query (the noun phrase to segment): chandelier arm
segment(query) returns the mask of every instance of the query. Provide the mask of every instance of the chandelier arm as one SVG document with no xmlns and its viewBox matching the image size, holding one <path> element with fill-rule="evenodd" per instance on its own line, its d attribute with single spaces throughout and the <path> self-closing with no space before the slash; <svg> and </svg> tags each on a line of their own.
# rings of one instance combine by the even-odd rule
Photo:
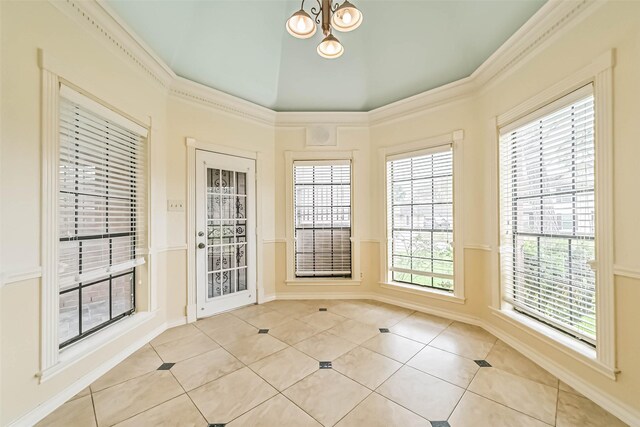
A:
<svg viewBox="0 0 640 427">
<path fill-rule="evenodd" d="M 331 12 L 334 13 L 338 8 L 339 7 L 339 3 L 337 2 L 335 3 L 333 3 L 331 7 Z"/>
<path fill-rule="evenodd" d="M 320 1 L 321 0 L 316 0 L 318 5 L 317 9 L 315 6 L 311 7 L 311 14 L 314 15 L 316 24 L 321 25 L 320 15 L 322 14 L 322 5 Z"/>
</svg>

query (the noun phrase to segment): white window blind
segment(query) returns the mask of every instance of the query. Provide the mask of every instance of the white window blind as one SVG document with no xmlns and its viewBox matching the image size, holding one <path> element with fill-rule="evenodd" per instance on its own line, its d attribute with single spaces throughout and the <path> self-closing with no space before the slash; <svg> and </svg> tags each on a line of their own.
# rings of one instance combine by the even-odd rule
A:
<svg viewBox="0 0 640 427">
<path fill-rule="evenodd" d="M 501 248 L 501 266 L 505 301 L 513 305 L 515 309 L 590 343 L 595 344 L 596 333 L 595 288 L 595 275 L 589 264 L 595 257 L 594 138 L 594 100 L 591 84 L 502 130 L 500 138 Z"/>
<path fill-rule="evenodd" d="M 105 116 L 116 115 L 112 110 L 100 115 L 104 106 L 93 108 L 97 103 L 63 86 L 60 102 L 59 137 L 59 268 L 60 312 L 59 343 L 64 346 L 134 311 L 135 266 L 142 264 L 145 244 L 146 188 L 146 133 L 141 134 L 140 126 L 120 116 L 115 120 Z"/>
<path fill-rule="evenodd" d="M 454 282 L 453 225 L 453 157 L 451 145 L 445 146 L 405 155 L 391 157 L 387 159 L 387 186 L 388 262 L 391 280 L 424 287 L 430 287 L 453 292 Z"/>
<path fill-rule="evenodd" d="M 295 273 L 296 277 L 351 277 L 351 161 L 294 161 L 294 181 Z"/>
</svg>

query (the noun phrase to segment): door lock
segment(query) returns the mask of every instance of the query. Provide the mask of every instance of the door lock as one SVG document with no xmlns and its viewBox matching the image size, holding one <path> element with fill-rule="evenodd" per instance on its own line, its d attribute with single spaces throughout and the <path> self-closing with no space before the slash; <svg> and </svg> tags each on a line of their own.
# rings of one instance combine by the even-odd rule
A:
<svg viewBox="0 0 640 427">
<path fill-rule="evenodd" d="M 205 232 L 202 231 L 198 232 L 198 236 L 201 237 L 205 236 L 204 235 L 204 233 Z"/>
<path fill-rule="evenodd" d="M 204 249 L 206 245 L 203 243 L 199 243 L 198 246 L 199 249 Z"/>
</svg>

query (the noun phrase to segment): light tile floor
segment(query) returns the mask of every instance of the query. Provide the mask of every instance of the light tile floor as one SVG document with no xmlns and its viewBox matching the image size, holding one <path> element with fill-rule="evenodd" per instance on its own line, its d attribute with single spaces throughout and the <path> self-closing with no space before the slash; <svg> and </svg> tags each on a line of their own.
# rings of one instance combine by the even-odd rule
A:
<svg viewBox="0 0 640 427">
<path fill-rule="evenodd" d="M 395 426 L 512 427 L 516 426 L 609 427 L 625 426 L 620 421 L 481 328 L 373 301 L 314 300 L 310 301 L 276 301 L 258 306 L 251 306 L 168 330 L 143 347 L 39 423 L 43 426 L 206 426 L 210 424 L 234 426 Z M 474 360 L 486 360 L 492 367 L 480 367 Z M 331 368 L 319 368 L 320 362 L 332 362 Z M 268 333 L 258 333 L 258 329 L 269 329 Z"/>
</svg>

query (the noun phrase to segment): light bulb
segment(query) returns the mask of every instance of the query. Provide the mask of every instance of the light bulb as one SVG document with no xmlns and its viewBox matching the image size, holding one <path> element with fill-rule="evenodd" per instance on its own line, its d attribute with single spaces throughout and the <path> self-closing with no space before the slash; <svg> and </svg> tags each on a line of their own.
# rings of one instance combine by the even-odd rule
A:
<svg viewBox="0 0 640 427">
<path fill-rule="evenodd" d="M 318 54 L 323 57 L 329 59 L 338 58 L 343 54 L 344 50 L 343 46 L 340 43 L 331 33 L 328 36 L 324 38 L 322 42 L 318 45 L 317 50 Z"/>
<path fill-rule="evenodd" d="M 298 17 L 297 20 L 297 24 L 296 26 L 299 32 L 304 32 L 305 28 L 306 28 L 304 20 Z"/>
<path fill-rule="evenodd" d="M 315 34 L 316 30 L 316 26 L 312 19 L 305 11 L 302 9 L 295 13 L 287 20 L 286 24 L 286 28 L 288 32 L 292 35 L 297 38 L 305 39 L 311 37 Z"/>
<path fill-rule="evenodd" d="M 349 32 L 359 27 L 363 19 L 362 13 L 352 4 L 347 0 L 345 0 L 343 4 L 338 7 L 332 15 L 331 22 L 332 27 L 337 30 L 343 32 Z"/>
</svg>

